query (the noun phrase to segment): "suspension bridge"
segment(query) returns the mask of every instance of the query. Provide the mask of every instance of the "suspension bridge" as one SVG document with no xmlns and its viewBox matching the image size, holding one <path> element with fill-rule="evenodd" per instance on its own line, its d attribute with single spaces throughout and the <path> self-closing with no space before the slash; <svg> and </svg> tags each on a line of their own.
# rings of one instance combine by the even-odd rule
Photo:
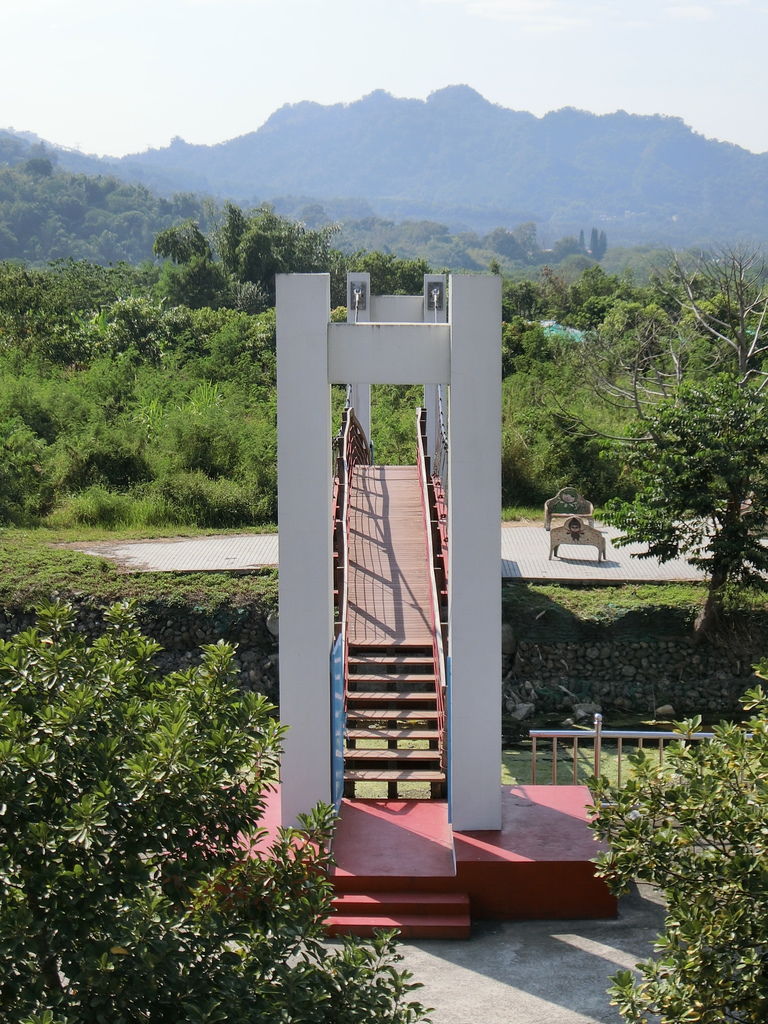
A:
<svg viewBox="0 0 768 1024">
<path fill-rule="evenodd" d="M 397 927 L 407 936 L 466 937 L 473 917 L 590 917 L 614 915 L 615 903 L 589 861 L 596 851 L 587 822 L 588 791 L 581 787 L 501 787 L 499 510 L 500 500 L 500 287 L 498 278 L 427 275 L 422 296 L 373 296 L 367 275 L 349 275 L 347 324 L 330 323 L 328 275 L 277 275 L 278 481 L 280 532 L 280 717 L 287 726 L 279 790 L 271 804 L 272 821 L 287 824 L 318 799 L 334 803 L 340 813 L 334 844 L 334 913 L 326 924 L 331 933 L 371 934 L 375 928 Z M 409 466 L 374 465 L 370 447 L 370 385 L 424 383 L 424 404 L 414 417 L 417 460 Z M 329 459 L 331 385 L 347 385 L 347 407 Z"/>
</svg>

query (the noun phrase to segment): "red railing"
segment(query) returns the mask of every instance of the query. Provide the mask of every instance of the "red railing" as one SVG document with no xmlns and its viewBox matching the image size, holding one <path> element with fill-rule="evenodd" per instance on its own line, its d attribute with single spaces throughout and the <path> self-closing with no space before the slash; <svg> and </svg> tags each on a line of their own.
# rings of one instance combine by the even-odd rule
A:
<svg viewBox="0 0 768 1024">
<path fill-rule="evenodd" d="M 441 583 L 444 577 L 441 554 L 437 551 L 435 541 L 440 544 L 440 531 L 437 519 L 434 489 L 429 471 L 429 458 L 427 454 L 426 413 L 425 409 L 417 409 L 417 462 L 422 501 L 423 520 L 425 539 L 425 555 L 430 583 L 430 615 L 436 683 L 436 693 L 439 731 L 444 738 L 446 721 L 445 713 L 446 693 L 445 645 L 447 640 L 447 624 L 444 620 L 443 610 L 446 606 L 447 593 L 442 594 Z M 441 746 L 441 768 L 446 769 L 446 745 L 444 741 Z"/>
<path fill-rule="evenodd" d="M 336 614 L 334 629 L 335 637 L 345 630 L 347 607 L 348 554 L 347 539 L 349 520 L 349 484 L 353 470 L 358 465 L 370 463 L 369 445 L 364 432 L 355 415 L 352 407 L 348 406 L 344 411 L 341 429 L 335 440 L 337 450 L 332 505 L 334 574 L 334 602 Z"/>
</svg>

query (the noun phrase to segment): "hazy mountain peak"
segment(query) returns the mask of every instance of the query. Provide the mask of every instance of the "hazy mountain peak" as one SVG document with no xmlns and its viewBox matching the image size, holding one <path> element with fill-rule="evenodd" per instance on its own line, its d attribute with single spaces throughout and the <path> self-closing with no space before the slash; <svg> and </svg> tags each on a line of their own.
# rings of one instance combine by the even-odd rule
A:
<svg viewBox="0 0 768 1024">
<path fill-rule="evenodd" d="M 427 105 L 445 105 L 469 107 L 473 105 L 477 106 L 490 107 L 495 106 L 473 88 L 465 84 L 453 84 L 432 92 L 427 98 Z"/>
<path fill-rule="evenodd" d="M 457 228 L 484 230 L 535 220 L 542 238 L 556 238 L 596 226 L 608 233 L 611 243 L 684 245 L 722 239 L 768 237 L 768 154 L 760 155 L 698 135 L 679 118 L 662 115 L 633 115 L 621 110 L 599 116 L 569 106 L 539 117 L 492 103 L 467 84 L 452 84 L 432 92 L 426 100 L 397 98 L 380 88 L 353 102 L 327 105 L 309 101 L 283 105 L 257 130 L 214 146 L 191 145 L 175 138 L 170 146 L 99 166 L 166 192 L 194 190 L 249 203 L 294 196 L 306 203 L 348 199 L 368 203 L 375 215 L 439 220 Z M 94 173 L 81 155 L 55 149 L 61 168 Z M 5 159 L 12 164 L 24 157 L 10 146 Z"/>
</svg>

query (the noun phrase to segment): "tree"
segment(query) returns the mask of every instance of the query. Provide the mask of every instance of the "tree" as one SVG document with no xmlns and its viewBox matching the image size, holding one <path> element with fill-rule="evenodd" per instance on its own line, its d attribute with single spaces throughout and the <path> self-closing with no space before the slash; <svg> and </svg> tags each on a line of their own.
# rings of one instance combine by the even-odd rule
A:
<svg viewBox="0 0 768 1024">
<path fill-rule="evenodd" d="M 225 221 L 216 234 L 216 242 L 225 268 L 237 282 L 249 282 L 263 289 L 268 305 L 274 305 L 275 289 L 275 277 L 276 273 L 320 272 L 328 270 L 331 260 L 330 239 L 337 229 L 332 224 L 313 231 L 303 225 L 280 216 L 267 204 L 248 216 L 231 204 L 227 204 Z"/>
<path fill-rule="evenodd" d="M 483 247 L 500 254 L 510 260 L 525 260 L 527 256 L 526 252 L 513 232 L 501 227 L 495 229 L 483 239 Z"/>
<path fill-rule="evenodd" d="M 196 221 L 186 220 L 180 224 L 160 232 L 155 239 L 153 250 L 159 256 L 172 259 L 177 264 L 188 263 L 195 257 L 211 260 L 212 256 L 210 245 Z"/>
<path fill-rule="evenodd" d="M 205 647 L 200 666 L 162 678 L 152 666 L 158 645 L 139 634 L 129 609 L 117 605 L 106 614 L 106 633 L 91 644 L 75 629 L 71 610 L 60 604 L 41 611 L 39 626 L 0 643 L 0 784 L 3 839 L 0 851 L 0 1017 L 29 1024 L 95 1024 L 106 1021 L 158 1024 L 251 1024 L 292 1020 L 339 1022 L 413 1022 L 422 1008 L 407 1001 L 408 975 L 395 970 L 393 944 L 385 937 L 366 948 L 351 941 L 333 950 L 323 944 L 322 920 L 329 910 L 328 843 L 332 828 L 332 809 L 320 806 L 303 818 L 301 830 L 282 830 L 269 853 L 259 824 L 267 787 L 276 777 L 281 732 L 264 697 L 239 691 L 233 682 L 232 649 L 221 643 Z"/>
<path fill-rule="evenodd" d="M 540 249 L 537 238 L 537 231 L 535 222 L 525 222 L 514 229 L 513 233 L 517 241 L 525 254 L 526 260 L 530 263 L 535 262 L 540 253 Z"/>
<path fill-rule="evenodd" d="M 431 271 L 429 265 L 424 259 L 407 259 L 388 253 L 375 251 L 371 252 L 358 252 L 349 259 L 349 266 L 357 272 L 368 272 L 371 277 L 371 291 L 372 295 L 395 294 L 417 295 L 423 292 L 423 276 Z"/>
<path fill-rule="evenodd" d="M 196 221 L 188 220 L 157 234 L 153 247 L 155 254 L 172 260 L 174 265 L 168 264 L 164 266 L 156 289 L 159 295 L 175 305 L 183 304 L 191 308 L 216 308 L 221 305 L 227 291 L 228 279 L 221 265 L 214 263 L 211 246 Z"/>
<path fill-rule="evenodd" d="M 758 687 L 746 695 L 743 705 L 754 714 L 744 725 L 720 723 L 711 742 L 686 741 L 686 736 L 700 728 L 701 718 L 675 724 L 681 741 L 667 746 L 663 765 L 641 749 L 630 757 L 635 772 L 621 790 L 600 782 L 594 786 L 596 807 L 592 828 L 611 848 L 598 858 L 599 871 L 615 892 L 625 891 L 636 878 L 662 890 L 667 906 L 665 929 L 656 942 L 657 957 L 639 964 L 639 979 L 627 970 L 614 975 L 611 994 L 623 1017 L 633 1024 L 654 1020 L 662 1024 L 678 1024 L 689 1021 L 699 1024 L 762 1024 L 768 1017 L 768 839 L 768 699 Z M 768 660 L 757 668 L 765 679 L 768 672 Z"/>
<path fill-rule="evenodd" d="M 735 363 L 735 370 L 744 381 L 758 375 L 763 387 L 768 381 L 768 373 L 763 370 L 763 362 L 768 352 L 768 270 L 760 250 L 748 247 L 723 247 L 700 254 L 690 266 L 677 256 L 672 259 L 671 281 L 678 291 L 672 293 L 681 308 L 695 323 L 714 347 L 725 365 L 728 357 Z"/>
<path fill-rule="evenodd" d="M 640 485 L 633 502 L 614 500 L 608 503 L 602 518 L 624 532 L 616 544 L 647 543 L 646 551 L 632 557 L 657 557 L 663 562 L 683 555 L 709 577 L 708 597 L 696 628 L 698 634 L 707 634 L 719 624 L 727 588 L 730 584 L 766 586 L 765 574 L 768 569 L 768 549 L 760 542 L 768 525 L 768 434 L 765 429 L 768 399 L 757 387 L 742 386 L 731 376 L 718 375 L 701 384 L 682 384 L 675 399 L 661 402 L 635 428 L 626 458 Z"/>
</svg>

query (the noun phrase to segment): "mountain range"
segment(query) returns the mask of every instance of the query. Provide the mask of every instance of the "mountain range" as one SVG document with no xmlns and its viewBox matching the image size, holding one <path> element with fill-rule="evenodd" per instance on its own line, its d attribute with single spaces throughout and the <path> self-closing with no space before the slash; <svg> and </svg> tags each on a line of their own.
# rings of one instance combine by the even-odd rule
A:
<svg viewBox="0 0 768 1024">
<path fill-rule="evenodd" d="M 279 209 L 320 204 L 332 219 L 356 219 L 367 215 L 438 220 L 457 230 L 482 231 L 534 221 L 542 238 L 554 238 L 594 226 L 606 231 L 611 244 L 693 245 L 717 241 L 768 240 L 768 154 L 755 154 L 735 145 L 704 138 L 676 117 L 634 115 L 621 111 L 601 116 L 567 107 L 541 117 L 492 104 L 468 86 L 456 85 L 436 91 L 425 100 L 395 98 L 381 89 L 353 103 L 329 105 L 307 102 L 282 106 L 257 130 L 217 145 L 192 145 L 177 137 L 169 146 L 119 158 L 99 158 L 45 144 L 61 169 L 88 174 L 112 174 L 163 193 L 194 192 L 251 204 L 275 200 Z"/>
</svg>

